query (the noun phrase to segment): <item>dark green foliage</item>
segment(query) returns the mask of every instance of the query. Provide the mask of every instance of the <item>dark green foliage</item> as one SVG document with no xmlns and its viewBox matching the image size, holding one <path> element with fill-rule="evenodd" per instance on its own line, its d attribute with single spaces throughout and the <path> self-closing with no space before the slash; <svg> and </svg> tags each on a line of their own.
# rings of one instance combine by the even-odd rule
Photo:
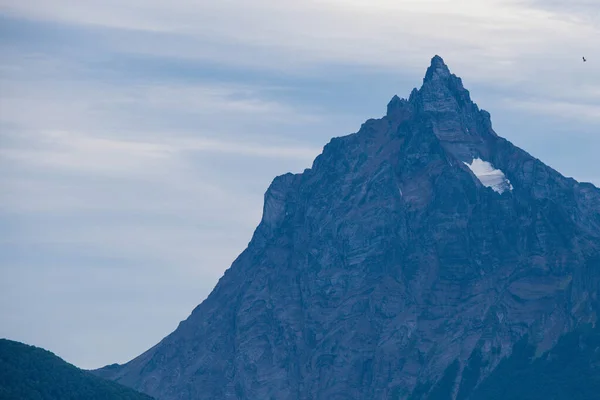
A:
<svg viewBox="0 0 600 400">
<path fill-rule="evenodd" d="M 95 376 L 64 361 L 52 353 L 43 349 L 4 339 L 0 339 L 0 400 L 151 400 L 152 398 L 110 381 Z"/>
<path fill-rule="evenodd" d="M 600 398 L 600 329 L 596 328 L 585 327 L 562 337 L 556 346 L 551 350 L 538 358 L 534 358 L 535 349 L 524 340 L 518 343 L 510 357 L 502 361 L 496 369 L 475 391 L 470 400 L 596 400 Z"/>
</svg>

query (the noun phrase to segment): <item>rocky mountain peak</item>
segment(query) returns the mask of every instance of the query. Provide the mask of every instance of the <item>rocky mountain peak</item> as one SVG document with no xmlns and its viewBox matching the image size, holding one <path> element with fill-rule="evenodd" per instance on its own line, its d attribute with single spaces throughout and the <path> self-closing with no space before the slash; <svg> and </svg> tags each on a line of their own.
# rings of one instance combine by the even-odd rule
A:
<svg viewBox="0 0 600 400">
<path fill-rule="evenodd" d="M 332 139 L 307 171 L 276 177 L 266 194 L 262 220 L 247 248 L 231 265 L 207 299 L 170 335 L 142 355 L 124 365 L 102 369 L 97 373 L 164 400 L 187 398 L 239 400 L 260 399 L 478 399 L 470 396 L 522 339 L 528 337 L 538 353 L 551 349 L 561 336 L 583 322 L 595 322 L 600 292 L 600 189 L 568 179 L 493 132 L 489 114 L 476 106 L 458 79 L 437 56 L 433 58 L 420 89 L 414 89 L 407 100 L 394 95 L 383 118 L 367 120 L 356 133 Z"/>
<path fill-rule="evenodd" d="M 424 83 L 434 81 L 442 81 L 448 79 L 451 75 L 450 71 L 448 67 L 440 56 L 436 55 L 431 59 L 430 65 L 427 70 L 424 79 Z"/>
<path fill-rule="evenodd" d="M 471 111 L 478 111 L 477 107 L 471 100 L 469 91 L 464 88 L 461 78 L 451 73 L 448 67 L 444 62 L 441 57 L 437 56 L 432 58 L 431 63 L 424 77 L 422 87 L 419 89 L 417 98 L 421 107 L 425 111 L 437 113 Z"/>
<path fill-rule="evenodd" d="M 452 73 L 442 58 L 436 55 L 432 58 L 420 88 L 413 89 L 407 101 L 395 95 L 388 104 L 386 116 L 394 123 L 400 123 L 403 119 L 418 118 L 428 121 L 432 131 L 444 148 L 461 162 L 470 163 L 475 159 L 479 158 L 487 160 L 492 156 L 488 139 L 498 137 L 492 128 L 490 114 L 486 111 L 480 109 L 472 100 L 469 92 L 464 86 L 461 78 Z"/>
<path fill-rule="evenodd" d="M 402 118 L 402 115 L 409 111 L 410 107 L 410 103 L 405 99 L 401 98 L 396 95 L 394 95 L 390 101 L 387 106 L 387 111 L 386 115 L 392 120 Z"/>
<path fill-rule="evenodd" d="M 440 56 L 436 55 L 432 59 L 424 77 L 422 85 L 419 89 L 414 88 L 407 101 L 395 95 L 387 105 L 387 116 L 392 119 L 404 116 L 409 112 L 413 114 L 427 113 L 431 116 L 435 115 L 432 121 L 435 125 L 434 129 L 438 138 L 444 141 L 471 140 L 474 136 L 487 135 L 496 135 L 491 129 L 491 124 L 488 113 L 480 109 L 471 99 L 469 91 L 464 88 L 461 78 L 453 74 Z"/>
</svg>

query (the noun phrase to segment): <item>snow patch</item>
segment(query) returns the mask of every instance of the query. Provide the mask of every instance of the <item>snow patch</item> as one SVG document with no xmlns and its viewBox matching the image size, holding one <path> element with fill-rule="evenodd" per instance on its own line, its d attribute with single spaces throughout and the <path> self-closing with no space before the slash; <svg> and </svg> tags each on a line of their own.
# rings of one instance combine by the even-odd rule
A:
<svg viewBox="0 0 600 400">
<path fill-rule="evenodd" d="M 492 164 L 476 157 L 471 164 L 464 162 L 464 164 L 468 166 L 474 174 L 484 186 L 492 188 L 495 191 L 500 194 L 507 190 L 513 191 L 513 186 L 501 170 L 494 168 Z"/>
</svg>

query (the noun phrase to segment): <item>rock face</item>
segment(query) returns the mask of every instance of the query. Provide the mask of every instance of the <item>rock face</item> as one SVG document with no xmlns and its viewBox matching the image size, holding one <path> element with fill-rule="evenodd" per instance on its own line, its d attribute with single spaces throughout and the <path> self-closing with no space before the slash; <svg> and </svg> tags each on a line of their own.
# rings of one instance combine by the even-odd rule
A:
<svg viewBox="0 0 600 400">
<path fill-rule="evenodd" d="M 129 363 L 107 367 L 95 372 L 163 400 L 188 399 L 402 399 L 467 398 L 523 337 L 540 353 L 552 348 L 560 337 L 583 323 L 596 323 L 600 280 L 600 189 L 565 177 L 493 132 L 490 115 L 472 102 L 460 79 L 452 74 L 439 56 L 434 57 L 419 90 L 413 90 L 408 100 L 393 97 L 383 118 L 365 122 L 357 133 L 332 139 L 310 168 L 301 173 L 278 176 L 265 194 L 263 217 L 248 246 L 225 273 L 209 297 L 167 338 Z M 473 360 L 477 362 L 478 373 L 473 373 Z"/>
</svg>

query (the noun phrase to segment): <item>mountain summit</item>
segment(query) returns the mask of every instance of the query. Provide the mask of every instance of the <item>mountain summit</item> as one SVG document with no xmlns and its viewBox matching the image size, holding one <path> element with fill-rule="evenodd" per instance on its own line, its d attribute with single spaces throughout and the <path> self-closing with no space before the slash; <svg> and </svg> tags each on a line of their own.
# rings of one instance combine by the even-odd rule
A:
<svg viewBox="0 0 600 400">
<path fill-rule="evenodd" d="M 430 66 L 427 70 L 424 80 L 424 83 L 431 81 L 447 79 L 451 76 L 449 69 L 442 58 L 436 54 L 432 59 Z"/>
<path fill-rule="evenodd" d="M 263 217 L 248 246 L 225 273 L 212 292 L 175 331 L 145 353 L 126 364 L 110 366 L 95 372 L 163 400 L 193 399 L 485 399 L 480 390 L 497 387 L 489 383 L 519 349 L 532 349 L 537 356 L 552 350 L 564 335 L 596 322 L 600 281 L 600 189 L 565 177 L 493 132 L 490 115 L 473 103 L 460 78 L 452 74 L 440 56 L 433 57 L 420 89 L 413 90 L 408 100 L 393 96 L 384 118 L 367 120 L 357 133 L 332 139 L 304 173 L 277 176 L 265 194 Z"/>
</svg>

